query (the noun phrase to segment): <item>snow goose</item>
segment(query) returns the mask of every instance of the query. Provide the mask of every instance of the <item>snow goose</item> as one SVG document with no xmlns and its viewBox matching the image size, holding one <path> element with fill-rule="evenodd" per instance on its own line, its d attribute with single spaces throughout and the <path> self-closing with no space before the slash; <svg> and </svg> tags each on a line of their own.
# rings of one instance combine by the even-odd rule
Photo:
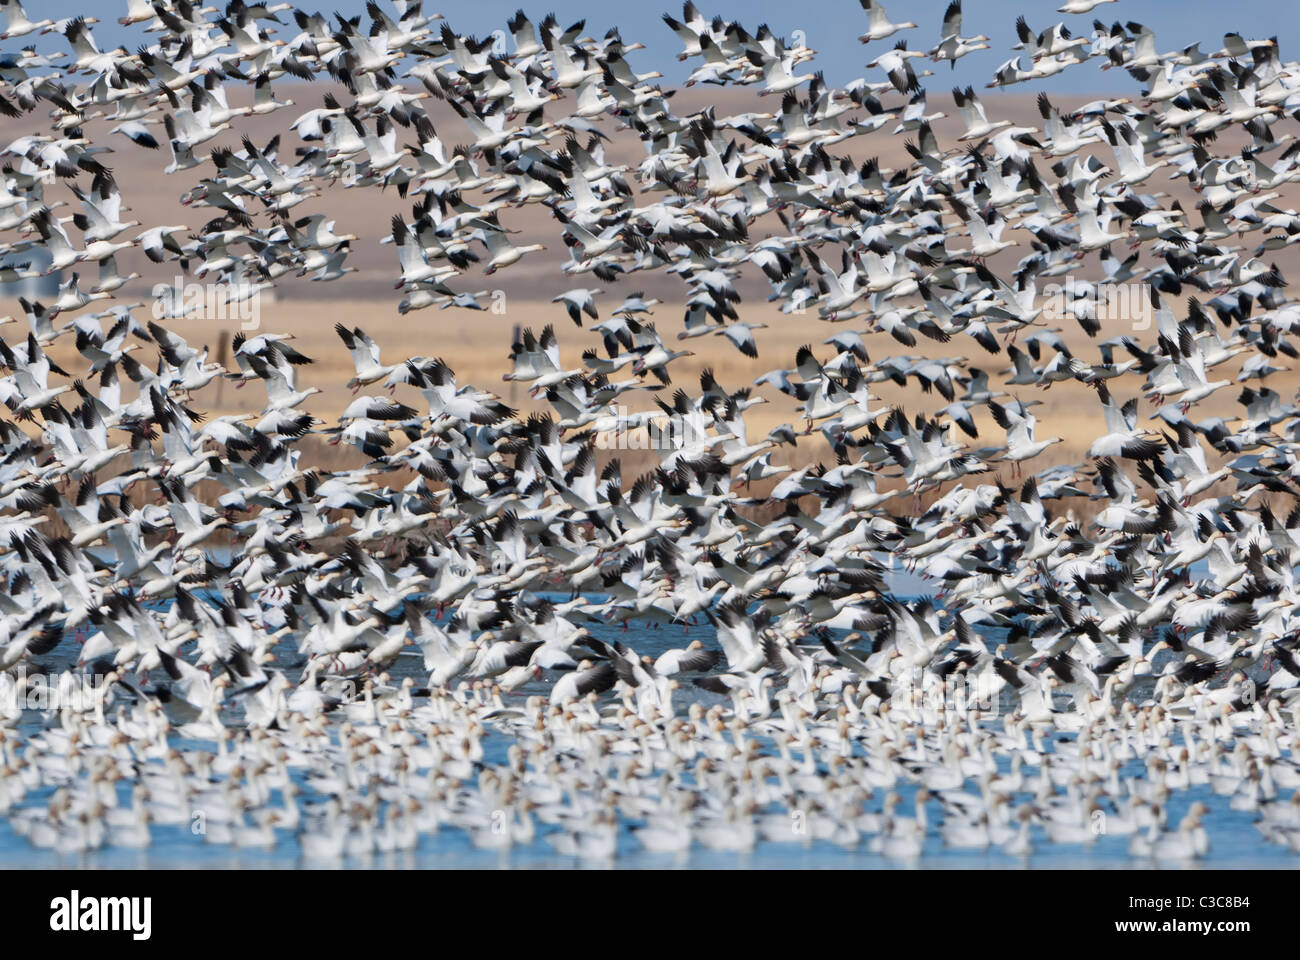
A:
<svg viewBox="0 0 1300 960">
<path fill-rule="evenodd" d="M 1135 834 L 1129 845 L 1129 856 L 1146 859 L 1165 860 L 1187 860 L 1201 858 L 1208 853 L 1210 843 L 1201 821 L 1210 808 L 1198 801 L 1193 803 L 1175 831 L 1161 831 L 1159 820 L 1153 820 L 1148 835 Z"/>
<path fill-rule="evenodd" d="M 1010 461 L 1016 466 L 1026 460 L 1031 459 L 1044 451 L 1053 444 L 1065 442 L 1062 437 L 1054 437 L 1041 441 L 1036 441 L 1033 434 L 1037 422 L 1035 417 L 1022 406 L 1017 403 L 1018 410 L 1003 406 L 994 401 L 989 401 L 987 405 L 995 421 L 1001 427 L 1007 431 L 1007 447 L 1002 459 Z"/>
<path fill-rule="evenodd" d="M 1159 446 L 1156 441 L 1145 436 L 1136 426 L 1136 399 L 1130 400 L 1121 407 L 1116 405 L 1104 383 L 1098 383 L 1097 387 L 1099 398 L 1102 405 L 1107 433 L 1093 441 L 1088 451 L 1089 457 L 1123 457 L 1131 459 L 1152 459 L 1159 455 Z"/>
<path fill-rule="evenodd" d="M 967 38 L 962 37 L 962 17 L 961 0 L 953 0 L 946 9 L 941 26 L 939 44 L 929 52 L 934 61 L 948 60 L 954 69 L 958 59 L 976 51 L 989 49 L 989 37 L 982 34 Z"/>
<path fill-rule="evenodd" d="M 988 121 L 983 106 L 970 86 L 964 90 L 954 87 L 953 98 L 967 131 L 957 139 L 961 141 L 984 138 L 998 131 L 1011 127 L 1011 121 Z"/>
<path fill-rule="evenodd" d="M 868 17 L 868 30 L 859 37 L 860 42 L 866 43 L 887 38 L 902 30 L 917 28 L 917 24 L 909 21 L 896 23 L 891 22 L 882 4 L 877 0 L 858 0 Z"/>
</svg>

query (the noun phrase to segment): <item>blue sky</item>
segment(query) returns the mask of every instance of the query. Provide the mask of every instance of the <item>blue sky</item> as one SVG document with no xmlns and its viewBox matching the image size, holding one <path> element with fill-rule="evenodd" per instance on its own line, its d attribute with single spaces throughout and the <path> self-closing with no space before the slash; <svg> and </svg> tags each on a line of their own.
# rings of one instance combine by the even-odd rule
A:
<svg viewBox="0 0 1300 960">
<path fill-rule="evenodd" d="M 1078 34 L 1088 35 L 1093 19 L 1136 21 L 1155 29 L 1159 51 L 1178 49 L 1199 40 L 1207 53 L 1219 48 L 1224 32 L 1230 28 L 1248 37 L 1280 36 L 1284 59 L 1296 57 L 1288 42 L 1300 27 L 1300 5 L 1254 0 L 1226 4 L 1218 0 L 1127 0 L 1099 6 L 1091 15 L 1071 16 L 1054 12 L 1063 0 L 964 0 L 964 33 L 990 35 L 993 49 L 968 56 L 954 70 L 947 64 L 931 65 L 936 73 L 923 84 L 936 93 L 956 84 L 982 86 L 1011 54 L 1016 17 L 1024 13 L 1031 27 L 1039 31 L 1062 20 Z M 791 38 L 795 30 L 803 31 L 806 43 L 819 52 L 815 64 L 838 86 L 859 75 L 881 78 L 864 66 L 897 38 L 865 46 L 855 39 L 865 29 L 866 17 L 856 0 L 810 0 L 801 4 L 780 0 L 702 0 L 697 4 L 704 15 L 737 18 L 752 32 L 764 21 L 779 35 Z M 522 5 L 535 22 L 552 10 L 564 25 L 586 18 L 587 33 L 599 34 L 616 24 L 627 42 L 639 40 L 651 48 L 631 55 L 637 70 L 658 69 L 666 75 L 665 84 L 681 83 L 690 69 L 675 59 L 681 44 L 660 19 L 664 11 L 680 17 L 681 2 L 600 3 L 593 0 L 549 0 L 544 5 Z M 144 36 L 139 28 L 122 28 L 115 21 L 126 9 L 121 0 L 27 0 L 28 13 L 34 17 L 62 18 L 91 12 L 103 21 L 93 27 L 99 46 L 138 45 Z M 501 28 L 521 3 L 516 0 L 477 0 L 469 4 L 441 4 L 436 0 L 426 0 L 425 9 L 444 12 L 457 32 L 484 35 Z M 912 20 L 920 27 L 902 33 L 912 49 L 929 49 L 937 43 L 941 19 L 948 0 L 896 0 L 886 5 L 892 20 Z M 1033 90 L 1106 93 L 1132 90 L 1133 79 L 1092 62 L 1044 82 L 1034 82 Z M 303 9 L 354 14 L 364 12 L 364 0 L 299 3 Z M 44 38 L 41 49 L 57 49 L 61 39 Z M 288 38 L 297 27 L 287 20 L 279 35 Z"/>
</svg>

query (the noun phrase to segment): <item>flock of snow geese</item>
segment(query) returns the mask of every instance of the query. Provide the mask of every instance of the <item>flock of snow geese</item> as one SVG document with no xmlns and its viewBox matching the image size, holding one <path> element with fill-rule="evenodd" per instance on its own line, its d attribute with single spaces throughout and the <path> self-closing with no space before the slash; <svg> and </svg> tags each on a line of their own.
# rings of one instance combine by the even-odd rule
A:
<svg viewBox="0 0 1300 960">
<path fill-rule="evenodd" d="M 60 853 L 150 845 L 167 825 L 236 848 L 296 845 L 309 861 L 415 849 L 437 831 L 458 830 L 489 850 L 539 844 L 582 859 L 824 841 L 907 861 L 938 845 L 1012 854 L 1123 836 L 1132 857 L 1165 862 L 1206 856 L 1215 807 L 1250 815 L 1266 840 L 1300 853 L 1300 623 L 1292 557 L 1300 546 L 1300 408 L 1265 384 L 1292 357 L 1300 311 L 1272 257 L 1300 238 L 1300 216 L 1279 198 L 1300 175 L 1300 71 L 1270 38 L 1160 52 L 1153 30 L 1136 22 L 1017 24 L 1020 44 L 988 86 L 1011 86 L 1096 64 L 1132 78 L 1134 93 L 1065 110 L 1040 93 L 1038 128 L 990 118 L 973 87 L 952 92 L 965 133 L 944 144 L 920 82 L 934 65 L 989 49 L 953 0 L 929 52 L 875 0 L 844 5 L 871 57 L 864 77 L 837 89 L 808 66 L 814 51 L 696 9 L 662 18 L 681 43 L 688 84 L 751 88 L 780 112 L 673 114 L 668 90 L 627 59 L 643 45 L 516 13 L 506 42 L 464 35 L 407 0 L 351 18 L 231 0 L 223 12 L 180 0 L 129 0 L 122 22 L 143 32 L 138 50 L 100 48 L 90 18 L 32 21 L 17 0 L 1 0 L 0 109 L 10 119 L 49 114 L 49 128 L 0 148 L 0 281 L 97 267 L 93 286 L 73 273 L 50 303 L 25 299 L 0 344 L 0 570 L 0 809 L 13 835 Z M 331 186 L 400 192 L 413 209 L 390 223 L 403 310 L 481 308 L 473 277 L 508 269 L 544 244 L 518 242 L 511 211 L 542 203 L 567 254 L 553 302 L 557 326 L 516 331 L 502 379 L 528 386 L 531 411 L 459 382 L 446 359 L 383 352 L 359 322 L 335 330 L 354 362 L 353 400 L 333 424 L 310 413 L 312 359 L 273 331 L 237 335 L 225 366 L 186 340 L 184 304 L 87 311 L 130 282 L 114 261 L 126 249 L 249 297 L 290 273 L 338 280 L 357 237 L 292 208 Z M 638 271 L 674 274 L 685 285 L 682 339 L 717 335 L 756 358 L 764 324 L 745 321 L 737 280 L 752 273 L 788 322 L 810 331 L 792 366 L 740 384 L 714 369 L 683 385 L 659 299 L 595 286 L 639 288 Z M 1060 315 L 1096 343 L 1101 285 L 1138 284 L 1156 326 L 1072 350 L 1052 322 L 1038 285 L 1080 270 L 1098 279 L 1075 285 Z M 1032 391 L 1074 379 L 1105 427 L 1079 464 L 1034 468 L 1060 438 L 1037 439 Z M 127 222 L 111 164 L 155 161 L 201 226 Z M 269 142 L 202 148 L 248 115 L 291 114 L 275 86 L 316 79 L 330 91 Z M 601 438 L 663 421 L 648 472 L 629 477 Z M 222 379 L 267 396 L 260 414 L 205 417 L 204 389 Z M 940 394 L 948 406 L 914 416 L 869 394 L 883 380 Z M 906 136 L 907 167 L 846 159 L 838 145 Z M 970 339 L 1006 371 L 893 351 Z M 758 402 L 788 403 L 791 423 L 750 437 L 743 414 Z M 1198 417 L 1196 406 L 1226 387 L 1240 391 L 1236 416 Z M 355 470 L 313 464 L 326 440 L 360 450 Z M 900 564 L 929 586 L 933 599 L 892 592 Z M 638 139 L 641 163 L 613 164 L 605 146 Z M 1158 184 L 1185 178 L 1198 200 L 1187 210 Z M 997 424 L 995 442 L 975 449 L 976 414 Z M 67 48 L 40 54 L 25 38 L 58 34 Z M 436 98 L 455 112 L 436 129 L 426 107 Z M 1114 0 L 1068 0 L 1067 19 Z"/>
</svg>

